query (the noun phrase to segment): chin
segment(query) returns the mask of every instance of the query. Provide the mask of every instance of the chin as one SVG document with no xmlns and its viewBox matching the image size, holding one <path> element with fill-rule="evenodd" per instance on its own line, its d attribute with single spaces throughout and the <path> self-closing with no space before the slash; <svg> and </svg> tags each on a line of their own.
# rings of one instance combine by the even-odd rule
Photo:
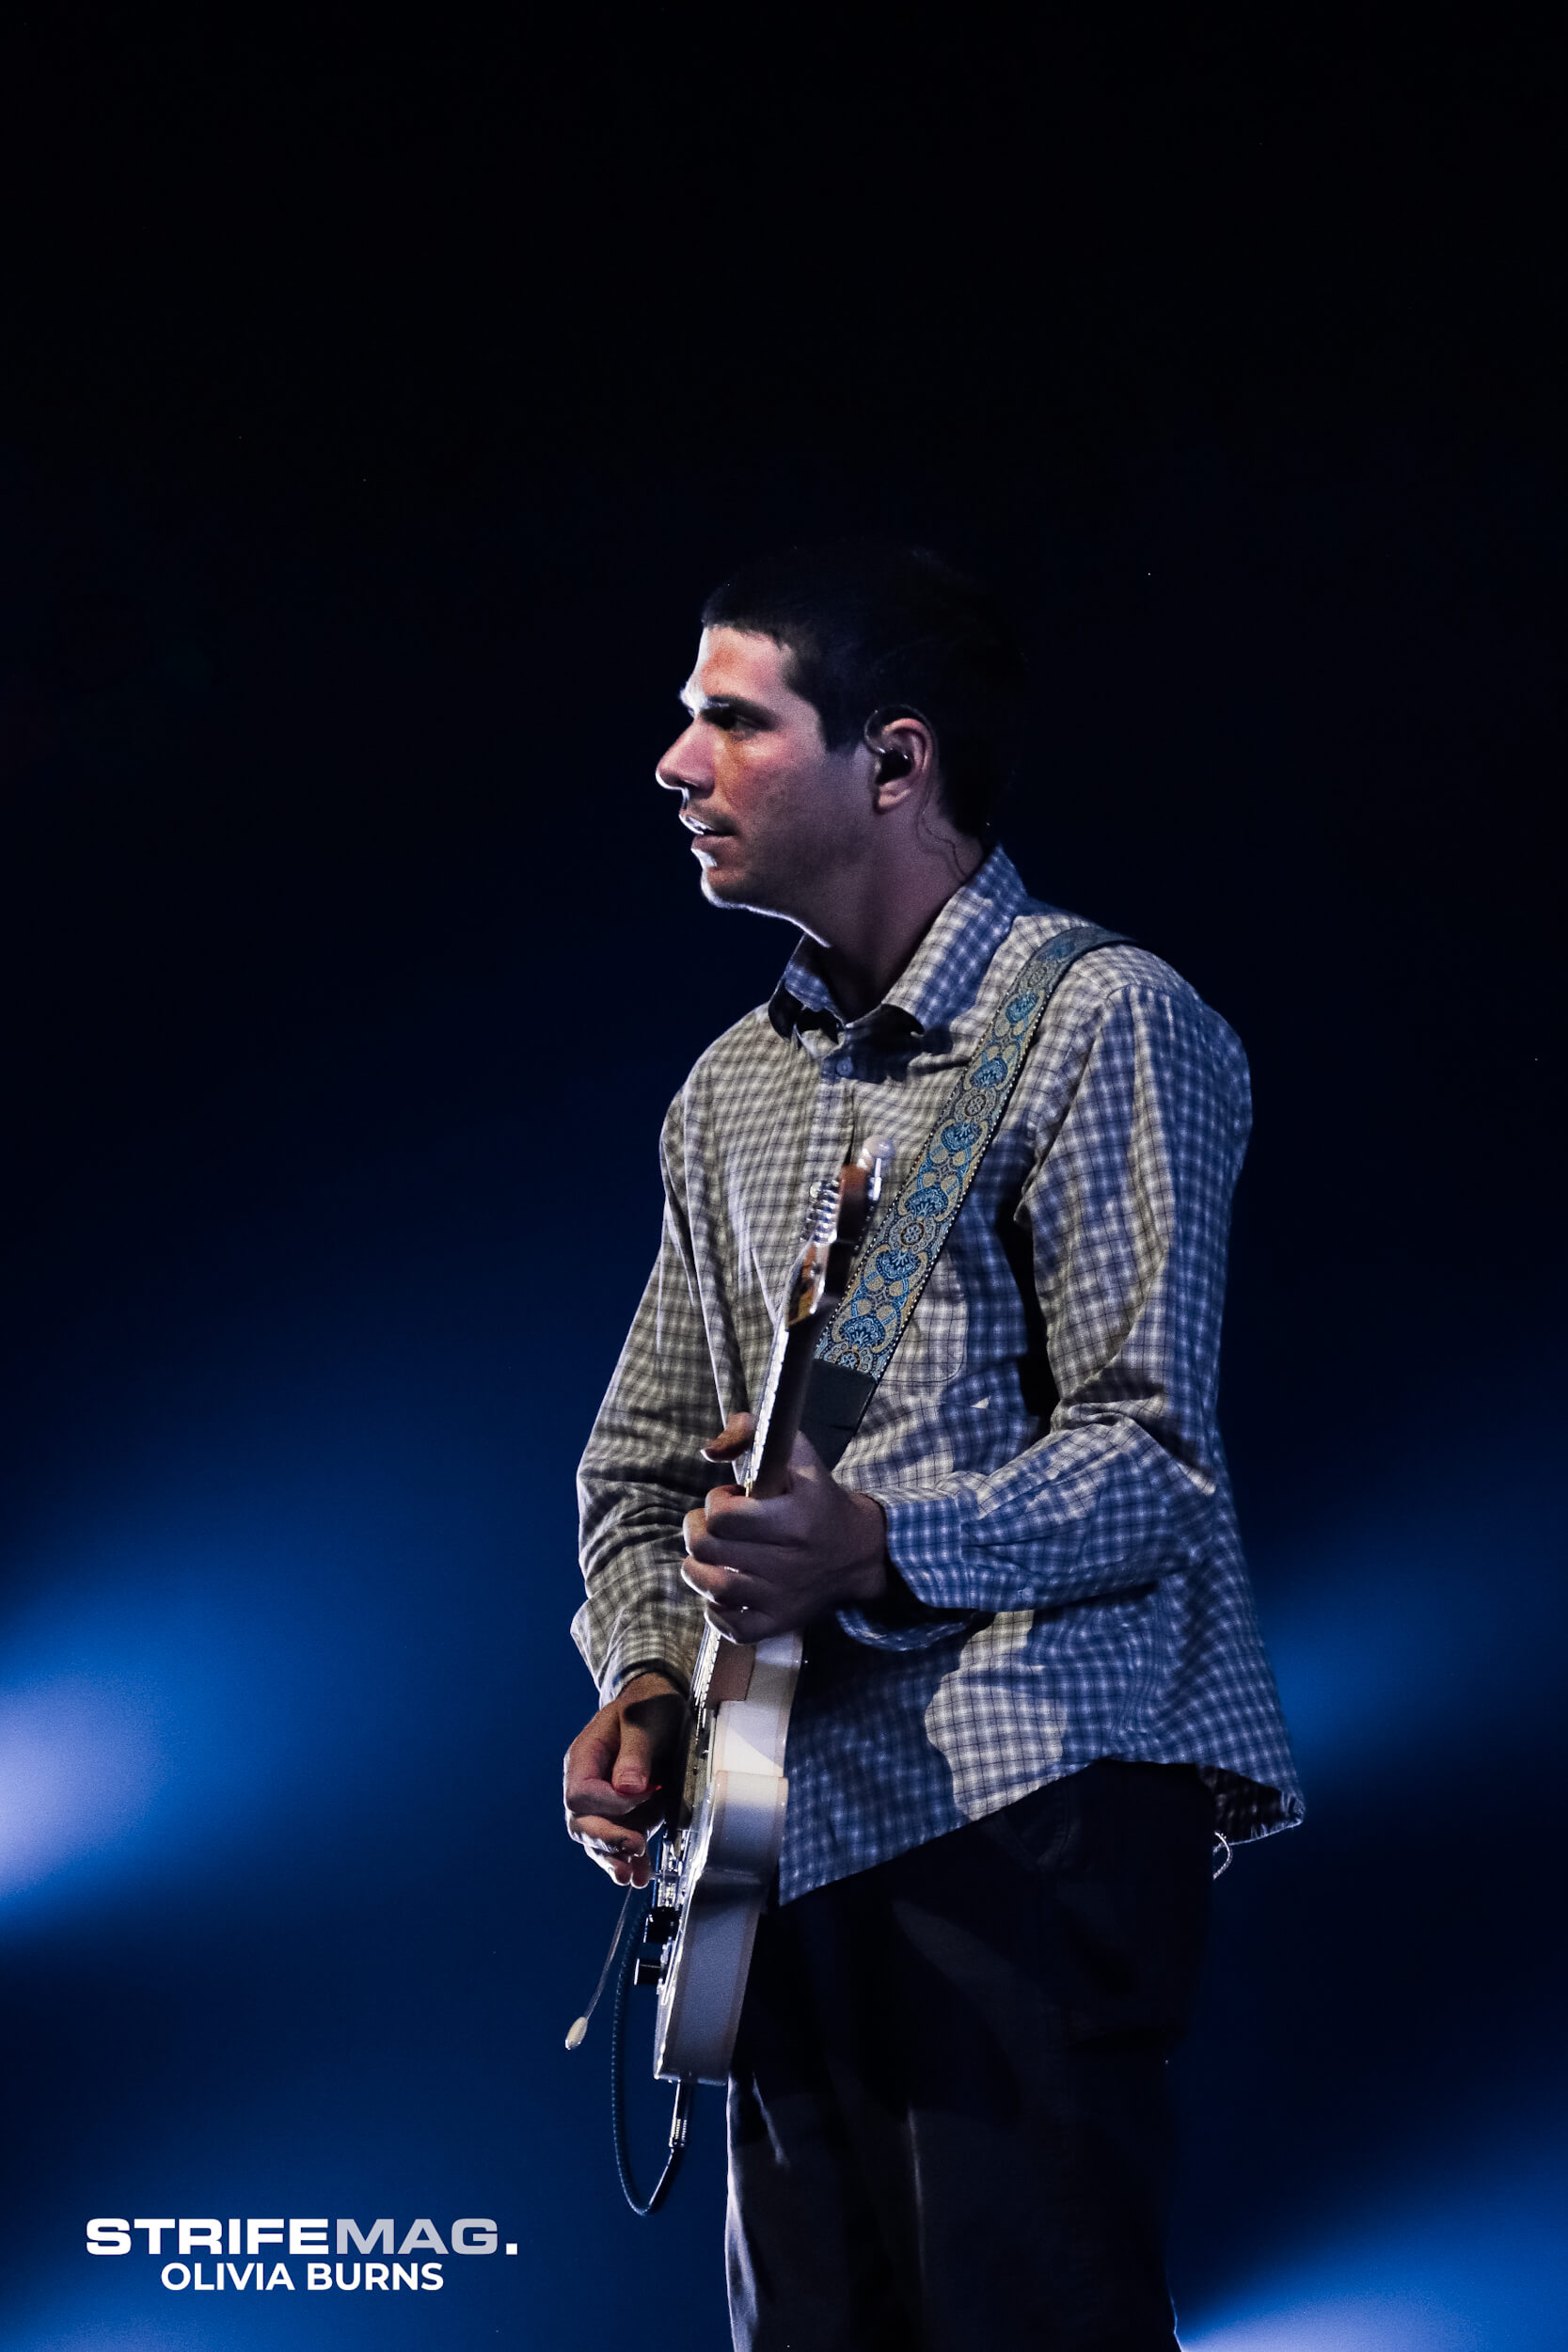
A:
<svg viewBox="0 0 1568 2352">
<path fill-rule="evenodd" d="M 700 884 L 703 896 L 708 902 L 717 906 L 745 908 L 751 904 L 746 876 L 736 871 L 724 872 L 714 866 L 705 866 L 702 868 Z"/>
<path fill-rule="evenodd" d="M 752 912 L 777 919 L 797 921 L 800 918 L 785 913 L 790 892 L 775 890 L 769 883 L 767 875 L 742 864 L 736 859 L 734 863 L 704 865 L 701 869 L 701 890 L 708 903 L 717 907 Z"/>
</svg>

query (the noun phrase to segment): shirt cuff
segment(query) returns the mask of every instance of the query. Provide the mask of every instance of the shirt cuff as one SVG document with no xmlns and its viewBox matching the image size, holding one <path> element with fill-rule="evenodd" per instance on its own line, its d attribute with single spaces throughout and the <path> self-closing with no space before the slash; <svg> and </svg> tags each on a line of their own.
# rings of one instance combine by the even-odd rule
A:
<svg viewBox="0 0 1568 2352">
<path fill-rule="evenodd" d="M 607 1700 L 619 1695 L 634 1680 L 643 1675 L 657 1673 L 672 1682 L 684 1697 L 690 1698 L 690 1675 L 679 1666 L 664 1658 L 650 1657 L 637 1660 L 617 1668 L 612 1678 L 607 1677 L 606 1692 Z"/>
<path fill-rule="evenodd" d="M 683 1692 L 689 1693 L 702 1632 L 701 1613 L 695 1607 L 689 1616 L 678 1611 L 639 1611 L 634 1620 L 618 1624 L 596 1677 L 601 1705 L 608 1705 L 637 1674 L 654 1671 L 664 1673 Z"/>
<path fill-rule="evenodd" d="M 895 1533 L 895 1518 L 900 1518 L 911 1508 L 878 1495 L 887 1524 L 888 1591 L 874 1603 L 842 1609 L 837 1613 L 839 1625 L 848 1637 L 869 1647 L 911 1651 L 930 1647 L 966 1632 L 977 1620 L 978 1613 L 969 1607 L 947 1607 L 924 1599 L 903 1574 L 906 1559 L 914 1557 L 912 1548 Z"/>
</svg>

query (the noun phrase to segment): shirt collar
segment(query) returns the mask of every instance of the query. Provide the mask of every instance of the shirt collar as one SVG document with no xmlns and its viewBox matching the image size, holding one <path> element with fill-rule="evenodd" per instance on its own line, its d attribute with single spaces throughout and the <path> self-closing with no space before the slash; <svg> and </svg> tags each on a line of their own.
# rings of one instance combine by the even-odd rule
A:
<svg viewBox="0 0 1568 2352">
<path fill-rule="evenodd" d="M 972 1000 L 976 987 L 1018 915 L 1035 905 L 1004 849 L 994 847 L 978 870 L 945 901 L 906 967 L 891 984 L 881 1004 L 862 1017 L 866 1025 L 885 1019 L 891 1010 L 901 1016 L 900 1025 L 917 1034 L 946 1024 Z M 815 943 L 801 936 L 768 1008 L 773 1028 L 785 1038 L 800 1027 L 821 1026 L 840 1030 L 862 1024 L 847 1024 L 815 964 Z"/>
</svg>

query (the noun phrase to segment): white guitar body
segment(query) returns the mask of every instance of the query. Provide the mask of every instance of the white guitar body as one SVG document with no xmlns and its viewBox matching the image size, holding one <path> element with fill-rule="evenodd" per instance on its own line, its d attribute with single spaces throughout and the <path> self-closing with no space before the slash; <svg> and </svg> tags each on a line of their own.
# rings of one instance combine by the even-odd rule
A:
<svg viewBox="0 0 1568 2352">
<path fill-rule="evenodd" d="M 749 1648 L 721 1644 L 694 1738 L 692 1815 L 684 1835 L 665 1839 L 655 1899 L 657 1912 L 678 1916 L 660 1966 L 654 2071 L 659 2077 L 721 2083 L 728 2075 L 758 1921 L 780 1857 L 787 1796 L 784 1764 L 789 1715 L 802 1660 L 801 1637 L 788 1632 Z"/>
</svg>

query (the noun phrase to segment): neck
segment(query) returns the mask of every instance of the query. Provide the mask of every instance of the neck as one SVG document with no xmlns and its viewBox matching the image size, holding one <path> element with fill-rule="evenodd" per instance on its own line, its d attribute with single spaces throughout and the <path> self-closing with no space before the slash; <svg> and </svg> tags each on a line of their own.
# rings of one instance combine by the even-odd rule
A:
<svg viewBox="0 0 1568 2352">
<path fill-rule="evenodd" d="M 853 1021 L 880 1002 L 910 961 L 943 905 L 979 868 L 987 853 L 983 844 L 968 836 L 954 836 L 942 844 L 942 855 L 901 866 L 860 869 L 836 876 L 835 904 L 805 928 L 818 945 L 817 966 L 844 1014 Z"/>
</svg>

